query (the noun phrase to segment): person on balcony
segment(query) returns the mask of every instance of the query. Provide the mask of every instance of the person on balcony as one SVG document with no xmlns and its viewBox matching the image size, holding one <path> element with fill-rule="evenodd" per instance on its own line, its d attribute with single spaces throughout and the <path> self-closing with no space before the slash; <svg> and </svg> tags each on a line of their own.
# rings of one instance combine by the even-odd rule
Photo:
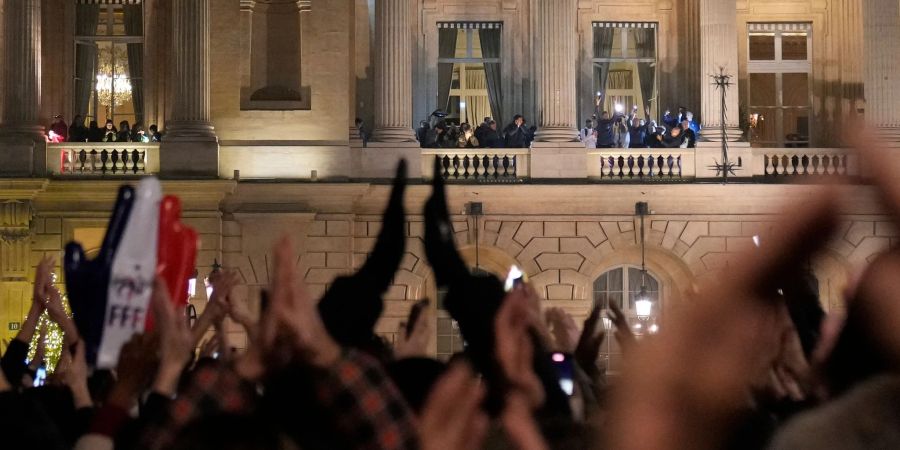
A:
<svg viewBox="0 0 900 450">
<path fill-rule="evenodd" d="M 513 117 L 513 122 L 508 125 L 504 130 L 505 147 L 509 148 L 526 148 L 529 142 L 528 131 L 525 127 L 525 120 L 523 116 L 518 114 Z"/>
<path fill-rule="evenodd" d="M 57 137 L 56 139 L 61 139 L 60 143 L 61 142 L 65 142 L 68 138 L 68 126 L 65 121 L 62 115 L 56 115 L 50 129 Z"/>
<path fill-rule="evenodd" d="M 480 141 L 483 147 L 488 148 L 503 148 L 504 142 L 502 135 L 498 129 L 498 123 L 494 120 L 490 120 L 488 124 L 488 128 L 483 135 L 483 140 Z"/>
<path fill-rule="evenodd" d="M 116 142 L 117 140 L 118 131 L 114 125 L 113 121 L 111 119 L 107 119 L 104 129 L 102 131 L 102 142 Z"/>
<path fill-rule="evenodd" d="M 635 115 L 631 115 L 631 119 L 628 123 L 629 144 L 629 148 L 646 148 L 647 146 L 646 140 L 647 134 L 647 127 L 643 120 L 639 119 Z"/>
<path fill-rule="evenodd" d="M 119 126 L 119 130 L 116 137 L 117 142 L 131 142 L 131 129 L 128 121 L 122 120 Z"/>
<path fill-rule="evenodd" d="M 696 148 L 697 136 L 691 125 L 691 121 L 686 118 L 681 124 L 681 128 L 685 138 L 687 144 L 687 148 Z"/>
<path fill-rule="evenodd" d="M 155 143 L 157 143 L 161 142 L 162 138 L 162 134 L 158 131 L 158 127 L 156 124 L 152 124 L 149 128 L 149 141 Z"/>
<path fill-rule="evenodd" d="M 664 136 L 660 136 L 659 139 L 661 143 L 663 148 L 682 148 L 686 143 L 685 136 L 680 127 L 676 126 L 669 131 L 669 133 Z"/>
<path fill-rule="evenodd" d="M 490 129 L 490 122 L 493 120 L 489 117 L 485 117 L 483 122 L 476 128 L 474 134 L 476 139 L 480 142 L 482 147 L 484 147 L 485 138 Z"/>
<path fill-rule="evenodd" d="M 687 111 L 685 107 L 681 106 L 678 111 L 678 115 L 673 115 L 670 110 L 665 111 L 663 119 L 663 123 L 670 129 L 674 128 L 680 125 L 682 121 L 686 119 Z"/>
<path fill-rule="evenodd" d="M 137 122 L 131 130 L 130 140 L 133 142 L 144 143 L 149 142 L 149 137 L 146 133 L 141 122 Z"/>
<path fill-rule="evenodd" d="M 69 128 L 68 137 L 68 142 L 84 142 L 88 140 L 88 130 L 84 124 L 84 118 L 80 115 L 76 115 L 73 120 Z"/>
<path fill-rule="evenodd" d="M 451 148 L 456 146 L 456 142 L 449 139 L 447 123 L 442 120 L 435 124 L 434 128 L 429 131 L 426 138 L 426 147 L 431 148 Z"/>
<path fill-rule="evenodd" d="M 472 127 L 469 123 L 463 123 L 460 128 L 460 132 L 457 141 L 457 148 L 479 148 L 480 146 L 479 140 L 475 137 L 475 133 Z"/>
</svg>

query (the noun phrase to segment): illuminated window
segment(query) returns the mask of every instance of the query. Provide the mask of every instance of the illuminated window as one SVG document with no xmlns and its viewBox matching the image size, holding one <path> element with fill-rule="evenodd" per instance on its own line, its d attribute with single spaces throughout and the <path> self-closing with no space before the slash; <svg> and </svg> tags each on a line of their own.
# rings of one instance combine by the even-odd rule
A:
<svg viewBox="0 0 900 450">
<path fill-rule="evenodd" d="M 638 320 L 635 304 L 641 289 L 642 284 L 646 287 L 649 298 L 652 303 L 653 315 L 658 316 L 661 306 L 660 282 L 649 272 L 644 275 L 639 267 L 627 266 L 612 269 L 599 276 L 593 283 L 593 296 L 594 304 L 600 306 L 604 311 L 604 318 L 611 304 L 616 304 L 623 310 L 636 334 L 641 334 L 653 332 L 648 328 L 657 322 L 651 320 Z M 622 350 L 609 332 L 601 350 L 601 357 L 608 362 L 608 371 L 614 373 L 621 371 L 622 359 Z"/>
<path fill-rule="evenodd" d="M 96 121 L 101 125 L 111 119 L 117 127 L 121 121 L 128 121 L 132 126 L 143 121 L 144 102 L 143 87 L 143 13 L 141 0 L 120 0 L 111 4 L 94 0 L 77 0 L 76 5 L 75 43 L 74 112 L 89 121 Z"/>
<path fill-rule="evenodd" d="M 808 147 L 810 143 L 811 93 L 811 24 L 795 24 L 781 23 L 777 24 L 749 24 L 748 52 L 750 132 L 751 142 L 755 147 Z"/>
</svg>

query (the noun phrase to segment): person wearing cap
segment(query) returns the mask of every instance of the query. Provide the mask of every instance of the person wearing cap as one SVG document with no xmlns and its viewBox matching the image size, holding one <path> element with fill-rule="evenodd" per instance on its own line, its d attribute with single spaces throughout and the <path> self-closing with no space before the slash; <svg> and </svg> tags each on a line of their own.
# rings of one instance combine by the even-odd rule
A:
<svg viewBox="0 0 900 450">
<path fill-rule="evenodd" d="M 50 127 L 50 131 L 52 131 L 63 141 L 68 141 L 68 126 L 64 120 L 62 115 L 54 115 L 54 121 Z"/>
</svg>

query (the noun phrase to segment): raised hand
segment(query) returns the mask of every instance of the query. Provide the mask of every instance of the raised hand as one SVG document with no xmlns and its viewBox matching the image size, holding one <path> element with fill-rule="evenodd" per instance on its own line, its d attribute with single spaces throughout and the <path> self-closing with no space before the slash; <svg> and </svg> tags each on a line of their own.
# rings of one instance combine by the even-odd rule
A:
<svg viewBox="0 0 900 450">
<path fill-rule="evenodd" d="M 622 350 L 624 354 L 636 345 L 637 340 L 629 324 L 627 317 L 616 302 L 610 301 L 609 306 L 610 310 L 608 314 L 608 317 L 612 322 L 615 328 L 614 337 Z"/>
<path fill-rule="evenodd" d="M 534 357 L 534 346 L 531 331 L 535 323 L 534 317 L 529 310 L 527 290 L 522 287 L 517 287 L 507 296 L 495 317 L 495 327 L 496 355 L 499 365 L 508 384 L 509 392 L 513 392 L 524 397 L 532 409 L 536 409 L 544 403 L 545 393 L 541 382 L 533 369 Z"/>
<path fill-rule="evenodd" d="M 590 314 L 585 321 L 574 352 L 575 359 L 579 366 L 590 375 L 594 376 L 598 375 L 597 359 L 599 357 L 601 346 L 605 339 L 606 333 L 602 327 L 598 327 L 601 317 L 601 308 L 596 304 L 592 309 Z"/>
<path fill-rule="evenodd" d="M 159 339 L 143 334 L 134 334 L 130 340 L 123 345 L 119 353 L 119 360 L 116 368 L 117 380 L 110 394 L 109 402 L 125 409 L 130 409 L 139 396 L 150 383 L 158 365 L 157 350 L 159 346 Z"/>
<path fill-rule="evenodd" d="M 831 193 L 823 190 L 822 194 L 807 199 L 802 213 L 793 213 L 775 228 L 780 231 L 769 246 L 742 259 L 745 263 L 722 275 L 699 293 L 689 306 L 672 312 L 666 327 L 657 339 L 641 344 L 641 352 L 630 352 L 610 413 L 610 447 L 624 450 L 670 448 L 700 449 L 719 448 L 735 414 L 746 406 L 746 393 L 760 369 L 770 362 L 765 360 L 768 350 L 777 347 L 780 336 L 775 322 L 777 289 L 799 273 L 814 250 L 825 242 L 835 227 L 834 211 L 830 203 Z M 641 423 L 642 433 L 633 433 L 634 423 Z"/>
<path fill-rule="evenodd" d="M 406 219 L 404 201 L 407 179 L 407 163 L 402 159 L 398 165 L 389 201 L 383 216 L 382 227 L 373 249 L 363 266 L 352 276 L 336 278 L 318 303 L 318 308 L 322 321 L 333 339 L 343 346 L 365 349 L 372 346 L 377 339 L 374 332 L 374 328 L 382 313 L 384 306 L 382 297 L 391 284 L 405 253 L 406 239 Z M 346 314 L 349 309 L 353 310 L 354 314 Z"/>
<path fill-rule="evenodd" d="M 340 358 L 341 348 L 325 328 L 314 300 L 309 294 L 302 283 L 295 275 L 295 265 L 296 259 L 290 238 L 284 237 L 274 246 L 274 276 L 271 288 L 271 302 L 270 309 L 276 327 L 290 334 L 295 350 L 303 355 L 309 364 L 319 367 L 329 367 Z"/>
<path fill-rule="evenodd" d="M 192 359 L 194 349 L 192 337 L 183 314 L 176 309 L 169 296 L 165 280 L 161 277 L 157 277 L 154 281 L 151 303 L 156 321 L 157 330 L 159 334 L 159 367 L 153 382 L 153 390 L 158 393 L 169 396 L 174 395 L 179 378 L 183 370 Z"/>
<path fill-rule="evenodd" d="M 416 318 L 411 331 L 408 335 L 406 323 L 401 323 L 398 332 L 398 340 L 394 346 L 394 355 L 395 359 L 426 357 L 428 353 L 428 346 L 433 331 L 432 320 L 427 308 Z"/>
<path fill-rule="evenodd" d="M 554 348 L 558 351 L 566 353 L 574 353 L 579 338 L 579 331 L 576 324 L 570 315 L 561 308 L 549 308 L 545 314 L 547 322 L 550 327 L 550 332 L 553 338 L 555 344 Z"/>
<path fill-rule="evenodd" d="M 72 393 L 76 409 L 93 406 L 93 401 L 91 397 L 87 382 L 88 376 L 88 368 L 85 356 L 85 350 L 83 342 L 79 342 L 70 348 L 74 351 L 74 355 L 68 352 L 64 352 L 66 358 L 68 363 L 64 376 L 64 382 L 68 386 Z"/>
<path fill-rule="evenodd" d="M 481 448 L 488 430 L 489 418 L 480 408 L 481 404 L 485 397 L 485 387 L 475 376 L 468 364 L 458 363 L 451 366 L 431 391 L 420 416 L 419 431 L 421 450 L 449 450 Z"/>
</svg>

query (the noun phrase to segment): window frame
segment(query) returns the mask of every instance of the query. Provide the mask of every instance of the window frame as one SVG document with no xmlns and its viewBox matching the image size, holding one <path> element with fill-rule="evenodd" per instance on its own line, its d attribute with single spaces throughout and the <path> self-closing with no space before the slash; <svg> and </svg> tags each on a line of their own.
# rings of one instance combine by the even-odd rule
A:
<svg viewBox="0 0 900 450">
<path fill-rule="evenodd" d="M 630 63 L 639 64 L 654 64 L 654 83 L 651 98 L 643 99 L 645 104 L 651 103 L 651 117 L 659 117 L 659 109 L 660 76 L 659 67 L 659 35 L 660 28 L 658 22 L 629 22 L 593 21 L 591 29 L 591 56 L 590 60 L 591 84 L 593 91 L 597 91 L 598 83 L 595 71 L 598 64 Z M 597 57 L 593 43 L 595 38 L 594 34 L 598 28 L 610 28 L 617 29 L 621 35 L 620 43 L 622 57 Z M 654 38 L 653 57 L 649 58 L 645 57 L 629 56 L 629 29 L 653 29 Z M 604 102 L 611 104 L 631 95 L 615 90 L 609 90 L 604 86 L 600 88 L 604 95 Z M 643 114 L 645 105 L 639 105 L 639 114 Z M 640 90 L 640 85 L 638 81 L 637 86 L 629 91 Z M 605 105 L 605 109 L 610 109 L 609 105 Z"/>
<path fill-rule="evenodd" d="M 466 78 L 466 73 L 469 65 L 476 65 L 481 66 L 481 70 L 485 70 L 485 64 L 497 64 L 502 66 L 502 57 L 490 58 L 485 58 L 482 52 L 482 57 L 475 57 L 473 53 L 475 32 L 484 29 L 500 29 L 502 34 L 504 27 L 502 22 L 476 22 L 461 21 L 457 22 L 438 22 L 437 29 L 453 29 L 465 31 L 466 47 L 466 56 L 461 58 L 453 57 L 449 58 L 438 55 L 437 64 L 438 68 L 442 64 L 451 64 L 459 66 L 458 77 L 459 87 L 451 87 L 449 94 L 450 99 L 457 98 L 457 115 L 448 115 L 446 119 L 457 119 L 460 125 L 463 121 L 463 108 L 469 105 L 463 106 L 463 99 L 467 96 L 473 96 L 468 88 L 463 88 L 463 82 Z M 489 99 L 489 95 L 486 91 L 483 96 L 477 95 Z M 503 55 L 502 40 L 500 54 Z M 440 35 L 438 35 L 438 45 L 440 45 Z"/>
<path fill-rule="evenodd" d="M 807 130 L 812 130 L 813 80 L 813 29 L 811 23 L 748 23 L 747 54 L 747 95 L 748 111 L 751 115 L 756 110 L 774 110 L 776 115 L 775 120 L 775 141 L 769 141 L 756 140 L 751 136 L 751 145 L 767 148 L 785 148 L 789 142 L 792 146 L 801 147 L 808 147 L 812 145 L 811 136 L 807 136 L 807 141 L 787 141 L 785 133 L 785 111 L 807 111 Z M 807 78 L 807 106 L 784 106 L 784 74 L 805 74 Z M 753 84 L 751 80 L 753 74 L 775 74 L 775 105 L 755 105 L 751 103 Z M 767 35 L 774 34 L 774 47 L 775 55 L 773 60 L 751 60 L 751 38 L 755 35 Z M 806 60 L 783 60 L 783 36 L 806 34 Z"/>
</svg>

